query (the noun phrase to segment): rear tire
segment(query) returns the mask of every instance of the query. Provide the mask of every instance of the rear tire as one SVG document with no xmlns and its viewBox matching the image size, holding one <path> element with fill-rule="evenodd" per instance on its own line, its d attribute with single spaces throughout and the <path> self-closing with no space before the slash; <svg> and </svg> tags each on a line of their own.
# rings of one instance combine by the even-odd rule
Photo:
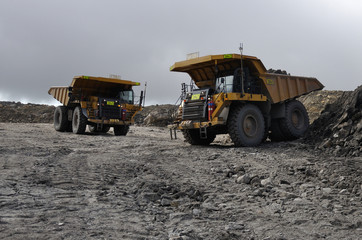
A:
<svg viewBox="0 0 362 240">
<path fill-rule="evenodd" d="M 240 146 L 251 147 L 259 145 L 262 141 L 264 136 L 265 128 L 264 118 L 259 108 L 252 104 L 247 104 L 243 106 L 235 106 L 231 111 L 228 118 L 228 131 L 231 138 L 235 146 Z"/>
<path fill-rule="evenodd" d="M 309 119 L 308 114 L 303 104 L 300 102 L 296 100 L 292 100 L 292 101 L 286 103 L 285 113 L 285 117 L 280 120 L 280 128 L 281 132 L 285 135 L 288 140 L 293 140 L 299 138 L 303 136 L 307 130 L 309 126 Z"/>
<path fill-rule="evenodd" d="M 112 127 L 114 128 L 114 135 L 117 136 L 126 136 L 129 130 L 129 125 L 120 125 Z"/>
<path fill-rule="evenodd" d="M 186 129 L 182 130 L 183 135 L 186 141 L 187 142 L 192 145 L 202 145 L 206 146 L 213 142 L 216 137 L 216 134 L 208 132 L 207 133 L 207 138 L 205 139 L 201 139 L 200 136 L 200 129 Z"/>
<path fill-rule="evenodd" d="M 287 140 L 286 136 L 283 134 L 280 128 L 280 122 L 279 124 L 280 119 L 272 119 L 271 124 L 271 129 L 270 127 L 271 132 L 269 136 L 270 140 L 273 141 L 277 142 Z"/>
<path fill-rule="evenodd" d="M 83 114 L 81 108 L 82 107 L 78 107 L 80 106 L 76 107 L 73 113 L 72 123 L 72 127 L 73 133 L 79 134 L 83 134 L 85 132 L 87 124 L 87 119 Z"/>
<path fill-rule="evenodd" d="M 67 130 L 68 126 L 67 111 L 67 107 L 63 106 L 57 106 L 54 112 L 54 127 L 56 131 L 58 131 L 63 132 Z"/>
</svg>

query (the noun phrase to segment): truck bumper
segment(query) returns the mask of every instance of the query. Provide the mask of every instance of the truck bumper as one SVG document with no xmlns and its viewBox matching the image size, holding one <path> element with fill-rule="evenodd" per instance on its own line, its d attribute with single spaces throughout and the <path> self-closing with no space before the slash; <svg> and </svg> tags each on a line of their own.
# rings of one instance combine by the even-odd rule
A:
<svg viewBox="0 0 362 240">
<path fill-rule="evenodd" d="M 224 121 L 217 118 L 211 121 L 198 122 L 190 120 L 187 120 L 176 123 L 169 125 L 168 124 L 168 128 L 173 129 L 180 129 L 178 130 L 187 129 L 195 129 L 211 127 L 219 125 L 224 125 L 227 123 Z"/>
<path fill-rule="evenodd" d="M 130 125 L 134 123 L 131 121 L 125 121 L 117 119 L 102 120 L 100 119 L 88 119 L 88 122 L 96 123 L 96 124 L 113 125 Z"/>
</svg>

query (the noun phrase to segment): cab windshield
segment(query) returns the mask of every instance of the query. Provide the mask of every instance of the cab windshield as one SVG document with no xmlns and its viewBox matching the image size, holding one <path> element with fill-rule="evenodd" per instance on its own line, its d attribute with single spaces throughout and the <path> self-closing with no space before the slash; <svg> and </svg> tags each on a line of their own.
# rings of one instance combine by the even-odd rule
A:
<svg viewBox="0 0 362 240">
<path fill-rule="evenodd" d="M 119 94 L 120 101 L 123 103 L 133 104 L 134 102 L 134 95 L 133 90 L 128 90 L 126 91 L 121 91 Z"/>
</svg>

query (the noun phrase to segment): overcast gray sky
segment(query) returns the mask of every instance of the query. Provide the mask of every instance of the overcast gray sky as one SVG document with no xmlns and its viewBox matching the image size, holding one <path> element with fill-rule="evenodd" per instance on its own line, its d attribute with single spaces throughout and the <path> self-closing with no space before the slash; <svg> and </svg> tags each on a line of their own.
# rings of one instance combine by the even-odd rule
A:
<svg viewBox="0 0 362 240">
<path fill-rule="evenodd" d="M 147 82 L 147 95 L 146 104 L 175 103 L 180 94 L 180 86 L 182 82 L 189 82 L 190 78 L 187 74 L 170 72 L 169 68 L 174 62 L 184 60 L 189 52 L 200 52 L 200 56 L 213 54 L 238 53 L 239 42 L 244 43 L 244 54 L 256 56 L 262 60 L 266 68 L 285 69 L 293 75 L 317 77 L 325 86 L 327 90 L 353 90 L 362 83 L 361 69 L 362 65 L 362 0 L 305 0 L 301 1 L 279 0 L 256 0 L 252 1 L 234 0 L 185 0 L 179 1 L 163 0 L 28 0 L 0 0 L 0 100 L 6 100 L 39 103 L 58 104 L 47 92 L 50 86 L 68 86 L 75 75 L 105 76 L 116 73 L 124 79 L 142 82 L 142 87 Z"/>
</svg>

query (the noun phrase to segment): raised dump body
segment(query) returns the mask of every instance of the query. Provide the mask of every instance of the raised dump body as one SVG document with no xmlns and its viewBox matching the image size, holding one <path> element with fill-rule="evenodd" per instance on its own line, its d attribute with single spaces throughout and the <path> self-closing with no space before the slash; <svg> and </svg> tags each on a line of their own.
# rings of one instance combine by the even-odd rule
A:
<svg viewBox="0 0 362 240">
<path fill-rule="evenodd" d="M 134 93 L 131 87 L 140 85 L 140 83 L 120 79 L 86 76 L 78 76 L 73 78 L 72 83 L 67 87 L 51 87 L 48 92 L 53 97 L 63 104 L 63 106 L 57 107 L 54 114 L 54 126 L 57 131 L 72 131 L 75 133 L 84 133 L 87 125 L 91 132 L 107 132 L 113 126 L 115 135 L 126 135 L 136 113 L 142 109 L 142 91 L 139 104 L 134 104 Z"/>
<path fill-rule="evenodd" d="M 236 146 L 253 146 L 257 145 L 268 137 L 277 140 L 295 139 L 303 135 L 309 125 L 308 115 L 303 105 L 294 98 L 320 89 L 324 87 L 316 78 L 293 76 L 268 72 L 260 59 L 252 56 L 242 56 L 238 54 L 226 54 L 222 55 L 211 55 L 192 59 L 175 63 L 169 70 L 188 73 L 197 88 L 188 88 L 184 85 L 178 119 L 170 128 L 177 128 L 182 130 L 187 141 L 193 144 L 208 144 L 212 142 L 217 134 L 229 133 Z"/>
</svg>

